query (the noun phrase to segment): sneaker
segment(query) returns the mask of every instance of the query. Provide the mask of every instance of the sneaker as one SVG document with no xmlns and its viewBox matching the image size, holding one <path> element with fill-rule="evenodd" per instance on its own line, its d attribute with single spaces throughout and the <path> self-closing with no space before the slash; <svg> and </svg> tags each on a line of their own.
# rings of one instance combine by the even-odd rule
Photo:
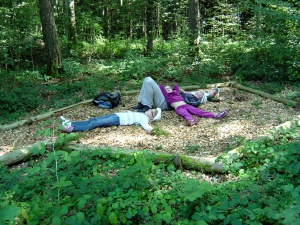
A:
<svg viewBox="0 0 300 225">
<path fill-rule="evenodd" d="M 200 122 L 197 120 L 190 120 L 186 122 L 189 124 L 187 125 L 192 126 L 197 124 Z"/>
<path fill-rule="evenodd" d="M 141 109 L 147 106 L 144 105 L 140 102 L 139 101 L 138 105 L 132 107 L 132 109 Z"/>
<path fill-rule="evenodd" d="M 150 107 L 148 106 L 144 106 L 144 107 L 137 110 L 137 112 L 141 112 L 144 113 L 150 109 Z"/>
<path fill-rule="evenodd" d="M 71 121 L 66 119 L 62 116 L 59 117 L 62 122 L 62 130 L 68 133 L 72 132 L 73 128 L 73 126 L 71 126 L 72 121 L 71 123 Z"/>
<path fill-rule="evenodd" d="M 225 115 L 226 117 L 229 112 L 228 108 L 227 110 L 226 108 L 225 110 L 220 112 L 217 114 L 216 114 L 215 118 L 217 119 L 221 119 L 225 117 Z"/>
</svg>

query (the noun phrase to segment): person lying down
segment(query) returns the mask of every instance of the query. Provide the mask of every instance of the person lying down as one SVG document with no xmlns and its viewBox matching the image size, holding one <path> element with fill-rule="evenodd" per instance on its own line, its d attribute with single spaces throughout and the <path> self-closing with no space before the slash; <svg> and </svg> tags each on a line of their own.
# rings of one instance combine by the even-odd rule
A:
<svg viewBox="0 0 300 225">
<path fill-rule="evenodd" d="M 148 109 L 145 113 L 139 112 L 133 112 L 129 111 L 116 113 L 102 116 L 95 118 L 91 118 L 85 121 L 79 121 L 73 122 L 67 119 L 62 116 L 59 117 L 61 121 L 62 130 L 67 133 L 74 132 L 86 131 L 94 129 L 99 127 L 121 126 L 139 124 L 149 134 L 151 134 L 153 129 L 149 123 L 152 121 L 159 121 L 161 118 L 161 111 L 160 107 L 155 109 Z"/>
</svg>

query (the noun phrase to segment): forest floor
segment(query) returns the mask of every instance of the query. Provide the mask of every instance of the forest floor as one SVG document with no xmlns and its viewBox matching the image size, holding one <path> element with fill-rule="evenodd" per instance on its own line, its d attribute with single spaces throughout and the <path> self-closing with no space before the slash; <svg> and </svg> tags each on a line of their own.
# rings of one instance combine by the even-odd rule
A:
<svg viewBox="0 0 300 225">
<path fill-rule="evenodd" d="M 161 120 L 159 123 L 161 128 L 170 134 L 166 136 L 163 135 L 159 136 L 147 134 L 140 126 L 124 126 L 104 128 L 99 128 L 86 132 L 82 138 L 76 142 L 77 144 L 125 149 L 141 150 L 145 149 L 156 152 L 167 152 L 173 154 L 182 154 L 203 157 L 215 157 L 229 150 L 237 147 L 245 140 L 250 140 L 260 135 L 266 134 L 267 131 L 286 121 L 294 119 L 300 114 L 296 109 L 251 93 L 241 91 L 227 87 L 223 87 L 221 91 L 222 96 L 226 97 L 226 100 L 221 102 L 207 102 L 199 107 L 203 110 L 215 113 L 228 108 L 230 111 L 228 116 L 221 120 L 201 118 L 199 124 L 192 126 L 187 126 L 186 121 L 175 113 L 175 111 L 163 111 Z M 47 123 L 40 121 L 25 125 L 11 130 L 0 132 L 0 155 L 22 147 L 31 145 L 39 141 L 49 139 L 36 133 L 39 131 L 49 129 L 50 131 L 59 128 L 59 119 L 55 118 L 55 123 Z M 131 107 L 137 104 L 137 95 L 122 96 L 122 100 L 125 106 L 120 105 L 114 109 L 101 109 L 91 104 L 87 104 L 80 107 L 74 107 L 62 113 L 64 117 L 74 121 L 86 120 L 92 117 L 96 117 L 125 110 L 132 110 Z"/>
</svg>

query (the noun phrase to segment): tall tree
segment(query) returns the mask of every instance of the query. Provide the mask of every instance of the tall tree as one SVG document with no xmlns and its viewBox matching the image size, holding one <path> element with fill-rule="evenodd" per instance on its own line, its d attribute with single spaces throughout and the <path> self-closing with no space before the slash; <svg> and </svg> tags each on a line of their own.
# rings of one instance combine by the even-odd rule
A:
<svg viewBox="0 0 300 225">
<path fill-rule="evenodd" d="M 65 11 L 64 9 L 65 16 L 66 30 L 68 37 L 68 41 L 72 42 L 70 43 L 75 43 L 77 38 L 76 27 L 75 7 L 75 0 L 64 0 Z"/>
<path fill-rule="evenodd" d="M 167 1 L 166 5 L 164 7 L 164 12 L 162 15 L 162 36 L 164 40 L 168 40 L 169 39 L 171 35 L 175 33 L 177 28 L 177 21 L 176 17 L 180 17 L 180 15 L 178 15 L 178 9 L 177 9 L 179 4 L 176 4 L 177 1 Z"/>
<path fill-rule="evenodd" d="M 64 15 L 64 28 L 65 34 L 66 34 L 68 39 L 67 50 L 68 54 L 70 54 L 70 51 L 72 47 L 72 44 L 75 44 L 77 41 L 76 23 L 75 12 L 75 0 L 63 0 L 64 10 L 63 9 Z"/>
<path fill-rule="evenodd" d="M 188 3 L 188 14 L 189 22 L 190 38 L 189 36 L 191 46 L 197 46 L 200 42 L 200 17 L 199 0 L 189 0 Z M 193 53 L 197 53 L 199 49 L 195 48 L 196 52 Z M 193 54 L 192 51 L 191 53 Z"/>
<path fill-rule="evenodd" d="M 43 38 L 45 45 L 45 49 L 47 64 L 47 74 L 48 76 L 57 77 L 62 70 L 62 63 L 61 54 L 59 46 L 58 37 L 54 18 L 53 7 L 51 1 L 47 0 L 39 0 L 40 16 L 42 24 L 42 28 Z"/>
</svg>

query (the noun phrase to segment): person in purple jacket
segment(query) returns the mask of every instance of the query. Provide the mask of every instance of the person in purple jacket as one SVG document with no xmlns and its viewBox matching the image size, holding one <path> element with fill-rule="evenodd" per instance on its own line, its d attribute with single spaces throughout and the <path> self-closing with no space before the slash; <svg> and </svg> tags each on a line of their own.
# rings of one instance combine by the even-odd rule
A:
<svg viewBox="0 0 300 225">
<path fill-rule="evenodd" d="M 180 94 L 180 90 L 177 84 L 173 88 L 172 90 L 170 86 L 167 86 L 159 85 L 160 89 L 164 96 L 167 103 L 171 105 L 175 110 L 176 114 L 177 114 L 182 117 L 186 120 L 189 126 L 195 125 L 200 121 L 196 119 L 191 115 L 195 115 L 200 117 L 221 119 L 225 117 L 228 114 L 229 110 L 227 109 L 216 114 L 209 112 L 204 111 L 200 109 L 185 103 L 184 100 Z"/>
</svg>

